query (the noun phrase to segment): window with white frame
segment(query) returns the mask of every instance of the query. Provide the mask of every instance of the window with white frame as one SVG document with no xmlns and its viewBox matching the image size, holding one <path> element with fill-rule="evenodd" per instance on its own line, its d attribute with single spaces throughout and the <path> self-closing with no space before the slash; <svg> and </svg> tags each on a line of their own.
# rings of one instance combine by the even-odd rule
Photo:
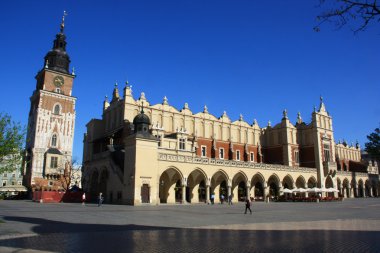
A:
<svg viewBox="0 0 380 253">
<path fill-rule="evenodd" d="M 51 159 L 50 168 L 57 168 L 58 166 L 58 157 L 52 156 Z"/>
<path fill-rule="evenodd" d="M 236 160 L 239 161 L 240 161 L 240 150 L 236 150 Z"/>
<path fill-rule="evenodd" d="M 180 138 L 179 141 L 179 150 L 185 150 L 185 139 L 184 138 Z"/>
<path fill-rule="evenodd" d="M 219 151 L 219 159 L 224 159 L 224 148 L 220 148 Z"/>
<path fill-rule="evenodd" d="M 300 159 L 299 161 L 299 152 L 300 151 L 296 150 L 294 155 L 295 157 L 295 162 L 298 163 L 299 163 Z"/>
<path fill-rule="evenodd" d="M 51 145 L 52 147 L 56 147 L 57 145 L 57 135 L 55 134 L 53 134 L 51 141 Z"/>
<path fill-rule="evenodd" d="M 201 146 L 201 155 L 202 157 L 206 157 L 206 146 Z"/>
<path fill-rule="evenodd" d="M 56 104 L 54 107 L 53 113 L 56 115 L 59 115 L 60 113 L 60 111 L 61 109 L 59 104 Z"/>
<path fill-rule="evenodd" d="M 253 162 L 254 162 L 254 152 L 250 152 L 250 161 Z"/>
</svg>

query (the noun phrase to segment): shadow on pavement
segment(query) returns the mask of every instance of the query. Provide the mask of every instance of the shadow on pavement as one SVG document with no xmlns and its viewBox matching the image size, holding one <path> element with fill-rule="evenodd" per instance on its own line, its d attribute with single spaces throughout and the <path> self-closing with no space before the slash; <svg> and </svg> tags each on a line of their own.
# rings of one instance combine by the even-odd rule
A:
<svg viewBox="0 0 380 253">
<path fill-rule="evenodd" d="M 186 229 L 132 225 L 78 224 L 47 220 L 46 219 L 8 216 L 3 218 L 7 221 L 14 221 L 35 224 L 32 231 L 39 235 L 35 236 L 0 240 L 0 252 L 2 247 L 60 252 L 259 252 L 363 252 L 380 252 L 380 232 L 366 231 L 332 231 L 310 230 L 274 231 L 253 231 L 194 229 Z"/>
</svg>

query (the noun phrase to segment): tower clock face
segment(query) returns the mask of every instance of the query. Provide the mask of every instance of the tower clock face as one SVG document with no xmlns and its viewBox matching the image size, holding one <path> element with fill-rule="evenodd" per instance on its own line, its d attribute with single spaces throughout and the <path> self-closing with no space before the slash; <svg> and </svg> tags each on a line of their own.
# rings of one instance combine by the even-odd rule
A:
<svg viewBox="0 0 380 253">
<path fill-rule="evenodd" d="M 53 81 L 54 83 L 57 87 L 61 87 L 64 83 L 64 78 L 61 76 L 56 76 Z"/>
</svg>

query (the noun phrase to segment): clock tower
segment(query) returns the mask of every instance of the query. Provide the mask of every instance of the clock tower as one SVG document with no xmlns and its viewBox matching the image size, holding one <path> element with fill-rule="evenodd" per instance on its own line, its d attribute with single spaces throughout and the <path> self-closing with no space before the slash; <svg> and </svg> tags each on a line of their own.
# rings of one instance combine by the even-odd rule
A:
<svg viewBox="0 0 380 253">
<path fill-rule="evenodd" d="M 50 188 L 57 189 L 62 188 L 61 177 L 67 174 L 67 165 L 71 163 L 74 133 L 75 119 L 76 115 L 75 108 L 76 98 L 72 96 L 73 81 L 75 77 L 74 69 L 70 74 L 69 70 L 70 58 L 66 51 L 66 36 L 64 32 L 64 21 L 66 13 L 64 13 L 60 27 L 60 32 L 57 34 L 53 44 L 53 48 L 46 54 L 43 68 L 36 74 L 36 87 L 30 99 L 31 105 L 29 113 L 26 145 L 25 172 L 25 184 L 30 188 Z"/>
</svg>

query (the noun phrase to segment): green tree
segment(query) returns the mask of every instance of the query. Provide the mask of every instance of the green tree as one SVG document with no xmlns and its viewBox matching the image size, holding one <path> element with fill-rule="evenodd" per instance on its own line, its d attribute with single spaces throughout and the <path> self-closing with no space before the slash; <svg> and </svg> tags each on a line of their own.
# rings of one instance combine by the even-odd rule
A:
<svg viewBox="0 0 380 253">
<path fill-rule="evenodd" d="M 365 143 L 365 149 L 372 158 L 377 160 L 380 161 L 380 128 L 376 128 L 374 132 L 369 135 L 367 135 L 367 140 L 368 138 L 369 142 Z"/>
<path fill-rule="evenodd" d="M 0 173 L 8 172 L 13 171 L 16 169 L 21 169 L 22 159 L 22 150 L 24 142 L 25 131 L 21 124 L 16 122 L 12 121 L 11 116 L 7 114 L 0 113 Z"/>
<path fill-rule="evenodd" d="M 350 24 L 352 31 L 355 33 L 363 31 L 372 23 L 380 23 L 380 3 L 377 2 L 377 0 L 319 0 L 319 7 L 325 9 L 321 14 L 317 16 L 318 25 L 313 28 L 316 32 L 320 31 L 320 27 L 323 23 L 328 22 L 332 23 L 339 29 L 345 25 Z"/>
</svg>

